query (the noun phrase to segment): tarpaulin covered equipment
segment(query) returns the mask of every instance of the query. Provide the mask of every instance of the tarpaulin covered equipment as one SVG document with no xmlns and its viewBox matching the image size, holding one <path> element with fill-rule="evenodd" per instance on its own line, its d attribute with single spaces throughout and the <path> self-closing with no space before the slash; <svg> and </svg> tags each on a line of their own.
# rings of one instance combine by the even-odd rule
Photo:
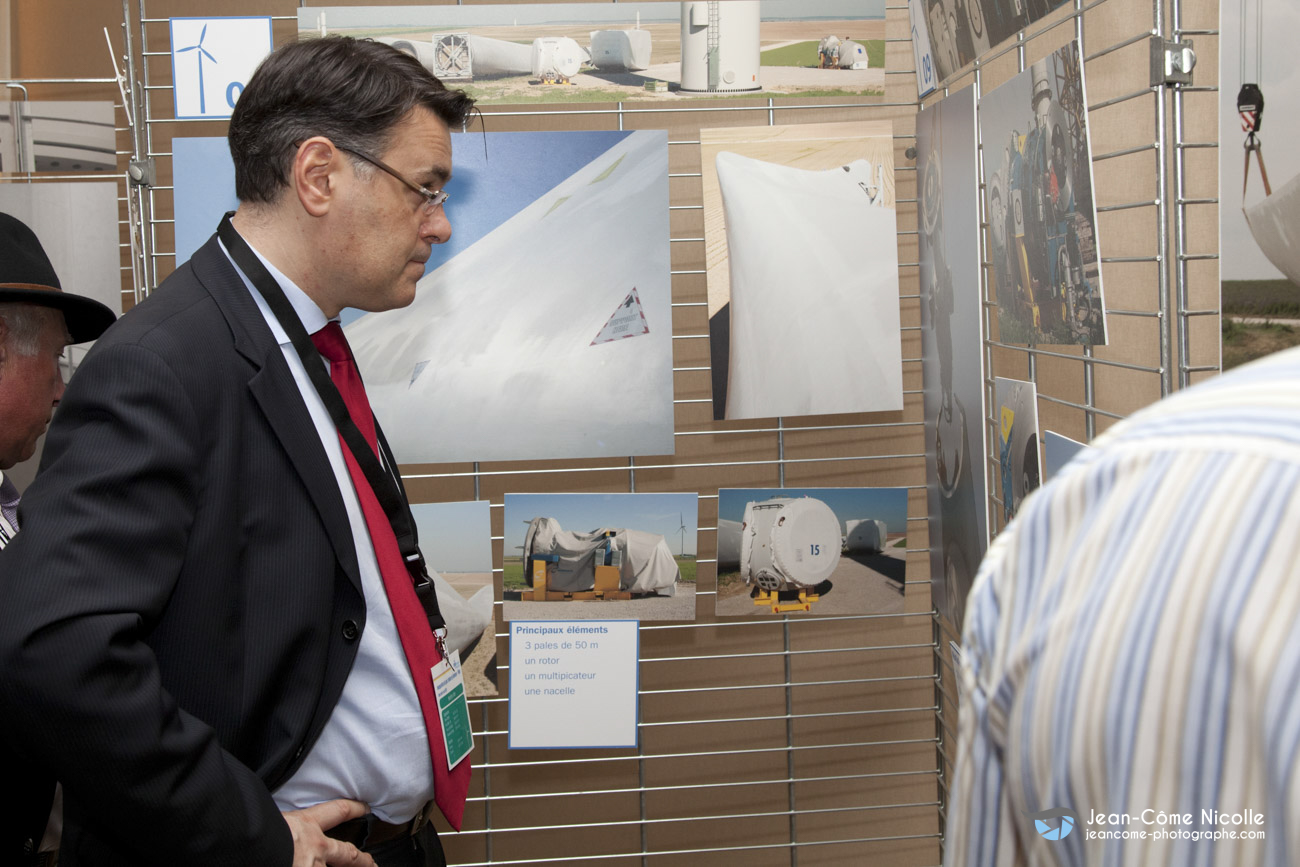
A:
<svg viewBox="0 0 1300 867">
<path fill-rule="evenodd" d="M 532 561 L 534 556 L 551 555 L 558 557 L 558 562 L 550 574 L 549 590 L 565 592 L 591 591 L 595 584 L 595 563 L 598 555 L 605 561 L 604 551 L 611 542 L 616 555 L 611 560 L 621 560 L 620 589 L 627 592 L 673 596 L 681 573 L 663 535 L 629 529 L 601 529 L 588 533 L 565 531 L 554 518 L 538 517 L 531 520 L 524 541 L 524 577 L 529 585 L 533 586 Z"/>
</svg>

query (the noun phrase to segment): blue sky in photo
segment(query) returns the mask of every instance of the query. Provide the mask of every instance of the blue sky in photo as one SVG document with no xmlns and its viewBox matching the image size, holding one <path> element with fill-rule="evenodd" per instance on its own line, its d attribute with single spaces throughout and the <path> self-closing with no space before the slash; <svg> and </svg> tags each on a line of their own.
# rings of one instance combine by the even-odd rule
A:
<svg viewBox="0 0 1300 867">
<path fill-rule="evenodd" d="M 630 493 L 616 494 L 566 493 L 562 494 L 506 494 L 504 499 L 505 521 L 504 528 L 505 556 L 520 556 L 528 522 L 535 517 L 553 517 L 564 530 L 585 533 L 603 527 L 639 530 L 664 536 L 674 556 L 683 550 L 680 528 L 683 522 L 686 527 L 684 550 L 686 555 L 696 555 L 697 497 L 696 493 Z"/>
<path fill-rule="evenodd" d="M 453 228 L 451 240 L 436 248 L 426 267 L 426 274 L 473 244 L 629 135 L 630 131 L 566 131 L 554 132 L 452 133 L 453 177 L 446 189 L 449 194 L 447 214 Z M 173 143 L 173 160 L 177 265 L 186 261 L 215 231 L 222 215 L 239 205 L 234 193 L 234 169 L 225 137 L 177 138 Z M 359 311 L 344 311 L 344 323 L 357 319 Z"/>
<path fill-rule="evenodd" d="M 490 504 L 486 501 L 413 504 L 411 508 L 415 518 L 420 547 L 430 568 L 442 573 L 458 572 L 477 573 L 491 572 L 492 566 L 490 519 Z"/>
</svg>

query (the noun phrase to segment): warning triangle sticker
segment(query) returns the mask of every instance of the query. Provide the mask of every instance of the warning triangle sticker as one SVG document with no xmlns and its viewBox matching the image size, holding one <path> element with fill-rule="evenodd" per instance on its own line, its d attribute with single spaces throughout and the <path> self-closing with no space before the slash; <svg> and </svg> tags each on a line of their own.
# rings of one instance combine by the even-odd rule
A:
<svg viewBox="0 0 1300 867">
<path fill-rule="evenodd" d="M 429 364 L 429 360 L 424 360 L 419 362 L 414 366 L 410 380 L 408 384 L 408 389 L 413 385 L 415 381 Z"/>
<path fill-rule="evenodd" d="M 635 286 L 609 319 L 590 345 L 595 345 L 649 333 L 648 325 Z"/>
</svg>

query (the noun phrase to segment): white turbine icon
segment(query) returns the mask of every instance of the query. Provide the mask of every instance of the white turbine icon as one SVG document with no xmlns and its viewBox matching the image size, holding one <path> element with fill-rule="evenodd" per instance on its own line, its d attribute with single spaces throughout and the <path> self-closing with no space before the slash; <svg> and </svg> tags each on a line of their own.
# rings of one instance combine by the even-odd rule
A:
<svg viewBox="0 0 1300 867">
<path fill-rule="evenodd" d="M 206 105 L 203 72 L 203 59 L 204 57 L 216 64 L 215 58 L 202 46 L 209 26 L 205 23 L 201 31 L 198 43 L 194 46 L 178 49 L 177 54 L 195 50 L 199 51 L 198 58 L 199 90 L 200 100 L 200 114 L 206 114 Z"/>
<path fill-rule="evenodd" d="M 684 557 L 684 538 L 687 531 L 684 522 L 684 513 L 679 513 L 679 520 L 680 528 L 679 526 L 680 539 L 679 548 L 680 556 Z"/>
</svg>

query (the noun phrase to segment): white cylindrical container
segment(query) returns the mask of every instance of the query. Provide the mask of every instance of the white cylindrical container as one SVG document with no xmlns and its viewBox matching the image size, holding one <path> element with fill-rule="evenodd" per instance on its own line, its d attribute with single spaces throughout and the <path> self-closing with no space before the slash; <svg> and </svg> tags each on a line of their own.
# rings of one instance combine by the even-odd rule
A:
<svg viewBox="0 0 1300 867">
<path fill-rule="evenodd" d="M 590 52 L 593 66 L 603 71 L 633 71 L 644 70 L 650 65 L 651 51 L 651 33 L 646 30 L 611 30 L 595 31 L 591 33 Z"/>
<path fill-rule="evenodd" d="M 542 37 L 535 40 L 532 45 L 531 73 L 535 76 L 568 79 L 577 74 L 588 57 L 587 52 L 573 39 L 566 37 Z"/>
<path fill-rule="evenodd" d="M 739 92 L 760 90 L 760 4 L 757 0 L 685 0 L 681 5 L 681 39 L 682 53 L 680 90 L 687 92 Z"/>
<path fill-rule="evenodd" d="M 846 547 L 850 553 L 872 554 L 881 552 L 884 548 L 887 534 L 887 528 L 884 522 L 877 519 L 847 520 Z"/>
<path fill-rule="evenodd" d="M 766 590 L 778 590 L 784 581 L 773 565 L 771 547 L 771 528 L 784 505 L 790 500 L 783 498 L 775 498 L 761 503 L 748 502 L 744 515 L 741 548 L 741 575 L 748 584 L 755 584 Z"/>
<path fill-rule="evenodd" d="M 766 590 L 784 589 L 788 584 L 811 586 L 829 577 L 839 563 L 841 549 L 840 523 L 829 506 L 813 497 L 795 498 L 777 498 L 747 505 L 742 533 L 741 573 L 745 580 Z"/>
<path fill-rule="evenodd" d="M 397 39 L 381 37 L 378 41 L 382 41 L 407 54 L 417 59 L 426 70 L 433 71 L 434 65 L 434 45 L 430 42 L 423 42 L 407 39 Z"/>
<path fill-rule="evenodd" d="M 790 581 L 805 585 L 814 585 L 829 577 L 838 564 L 841 552 L 841 533 L 839 521 L 830 507 L 820 500 L 808 497 L 788 501 L 772 528 L 772 542 L 773 560 L 779 571 Z"/>
<path fill-rule="evenodd" d="M 867 49 L 860 43 L 849 40 L 845 40 L 840 43 L 839 50 L 839 65 L 841 69 L 864 69 L 869 68 Z"/>
<path fill-rule="evenodd" d="M 522 45 L 503 40 L 468 34 L 466 39 L 471 55 L 472 73 L 477 77 L 492 76 L 525 75 L 531 74 L 533 51 L 531 45 Z"/>
<path fill-rule="evenodd" d="M 717 530 L 717 554 L 718 570 L 722 571 L 738 567 L 741 557 L 741 522 L 724 519 L 719 519 Z"/>
</svg>

